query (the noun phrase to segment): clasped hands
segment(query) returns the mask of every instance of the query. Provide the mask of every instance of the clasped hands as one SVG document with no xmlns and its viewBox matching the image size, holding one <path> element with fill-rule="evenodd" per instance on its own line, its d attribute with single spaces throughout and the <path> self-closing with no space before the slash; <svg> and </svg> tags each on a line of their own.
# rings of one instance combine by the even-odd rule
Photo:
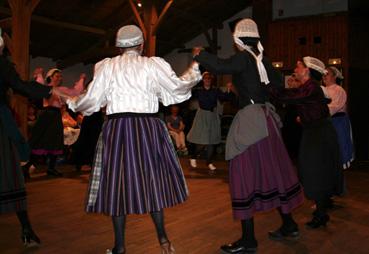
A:
<svg viewBox="0 0 369 254">
<path fill-rule="evenodd" d="M 194 48 L 193 46 L 192 53 L 193 57 L 194 57 L 200 54 L 201 51 L 205 49 L 204 48 L 200 46 L 195 46 Z"/>
</svg>

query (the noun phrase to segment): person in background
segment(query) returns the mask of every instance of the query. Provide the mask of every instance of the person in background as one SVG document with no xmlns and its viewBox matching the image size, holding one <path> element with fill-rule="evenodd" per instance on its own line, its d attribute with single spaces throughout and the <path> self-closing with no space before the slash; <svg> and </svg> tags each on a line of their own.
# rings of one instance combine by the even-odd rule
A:
<svg viewBox="0 0 369 254">
<path fill-rule="evenodd" d="M 347 96 L 345 91 L 342 87 L 341 84 L 344 78 L 341 72 L 335 67 L 331 65 L 331 67 L 326 68 L 327 73 L 323 76 L 323 80 L 326 90 L 327 94 L 332 101 L 328 105 L 329 111 L 332 118 L 332 122 L 335 129 L 337 133 L 340 149 L 341 155 L 341 162 L 344 169 L 349 168 L 351 163 L 354 159 L 354 153 L 352 137 L 351 125 L 350 120 L 347 113 Z"/>
<path fill-rule="evenodd" d="M 62 173 L 55 168 L 56 164 L 57 156 L 63 154 L 64 144 L 63 125 L 61 111 L 61 107 L 65 104 L 59 95 L 54 95 L 49 98 L 44 100 L 44 109 L 37 120 L 33 129 L 31 137 L 29 141 L 32 149 L 31 153 L 32 155 L 29 162 L 22 167 L 26 176 L 28 176 L 30 166 L 36 164 L 36 156 L 45 155 L 48 157 L 48 161 L 47 174 L 54 176 L 62 176 Z M 61 87 L 62 81 L 62 74 L 59 69 L 53 68 L 48 71 L 46 75 L 46 80 L 47 86 L 56 87 L 65 94 L 71 96 L 75 96 L 81 93 L 83 89 L 83 85 L 86 78 L 86 74 L 81 74 L 79 79 L 75 84 L 73 88 Z"/>
<path fill-rule="evenodd" d="M 190 154 L 190 163 L 191 167 L 195 168 L 197 167 L 197 163 L 196 159 L 198 154 L 199 146 L 206 146 L 206 164 L 211 172 L 216 170 L 216 166 L 212 163 L 215 146 L 221 142 L 221 133 L 220 118 L 217 109 L 218 100 L 223 101 L 231 98 L 231 92 L 228 88 L 227 92 L 222 92 L 214 86 L 215 77 L 209 72 L 203 72 L 203 87 L 195 92 L 193 96 L 198 99 L 199 107 L 197 111 L 190 130 L 187 136 L 187 140 L 191 143 L 196 145 L 191 145 Z"/>
<path fill-rule="evenodd" d="M 102 109 L 88 116 L 84 116 L 81 124 L 80 133 L 76 142 L 72 148 L 72 160 L 75 163 L 77 172 L 81 170 L 83 165 L 87 165 L 92 168 L 93 159 L 97 143 L 101 130 L 104 120 L 104 115 Z"/>
<path fill-rule="evenodd" d="M 179 111 L 179 107 L 176 105 L 171 105 L 170 110 L 171 114 L 166 117 L 166 122 L 169 133 L 173 138 L 175 140 L 176 146 L 179 152 L 184 153 L 188 152 L 187 151 L 187 147 L 186 147 L 184 131 L 185 125 L 184 125 L 182 117 L 178 115 Z"/>
<path fill-rule="evenodd" d="M 32 104 L 28 104 L 27 113 L 27 129 L 28 137 L 30 137 L 32 129 L 33 128 L 35 123 L 37 119 L 37 108 Z"/>
<path fill-rule="evenodd" d="M 107 58 L 95 64 L 95 70 L 93 79 L 89 85 L 86 93 L 79 97 L 67 101 L 69 108 L 75 111 L 79 111 L 86 115 L 90 115 L 105 106 L 108 120 L 104 124 L 97 146 L 89 189 L 86 208 L 87 212 L 102 213 L 112 217 L 115 237 L 114 248 L 107 253 L 125 253 L 125 225 L 127 214 L 150 214 L 155 226 L 162 254 L 170 254 L 175 253 L 173 245 L 169 240 L 164 225 L 164 209 L 182 203 L 187 199 L 188 191 L 183 173 L 169 134 L 164 122 L 156 116 L 159 109 L 159 100 L 165 106 L 182 102 L 191 97 L 191 88 L 201 80 L 201 75 L 197 63 L 193 63 L 185 73 L 180 77 L 176 75 L 169 64 L 163 58 L 142 56 L 144 41 L 142 32 L 136 25 L 128 25 L 119 29 L 116 38 L 116 45 L 120 50 L 121 54 L 112 58 Z M 139 244 L 136 248 L 142 248 Z"/>
<path fill-rule="evenodd" d="M 313 214 L 313 218 L 305 224 L 307 227 L 313 229 L 325 226 L 330 219 L 327 212 L 330 197 L 341 194 L 343 184 L 342 166 L 340 163 L 340 155 L 337 136 L 330 117 L 328 105 L 330 101 L 325 95 L 320 83 L 323 76 L 326 72 L 324 63 L 316 58 L 307 56 L 297 62 L 294 72 L 301 84 L 298 88 L 288 89 L 284 89 L 271 86 L 269 90 L 273 97 L 283 103 L 295 105 L 298 114 L 300 118 L 303 129 L 298 161 L 298 168 L 300 180 L 304 188 L 304 192 L 307 198 L 315 201 L 316 208 Z"/>
<path fill-rule="evenodd" d="M 279 129 L 280 120 L 269 100 L 267 88 L 271 82 L 282 86 L 281 77 L 264 56 L 256 23 L 251 19 L 243 19 L 236 24 L 233 39 L 238 50 L 234 55 L 226 59 L 221 59 L 216 56 L 197 48 L 195 52 L 195 60 L 212 73 L 232 75 L 232 82 L 238 92 L 239 110 L 233 120 L 226 141 L 226 160 L 230 160 L 229 167 L 229 180 L 234 218 L 241 221 L 242 234 L 241 238 L 233 243 L 221 247 L 222 253 L 252 253 L 256 251 L 258 243 L 255 237 L 253 216 L 257 212 L 270 210 L 277 207 L 282 219 L 282 226 L 276 230 L 268 233 L 271 239 L 280 240 L 288 238 L 295 239 L 299 236 L 298 227 L 290 212 L 303 202 L 303 193 L 294 168 L 281 138 Z"/>
<path fill-rule="evenodd" d="M 37 99 L 60 95 L 58 88 L 48 87 L 44 86 L 34 81 L 26 82 L 21 80 L 15 69 L 13 64 L 3 55 L 4 43 L 0 30 L 0 214 L 12 213 L 16 213 L 18 219 L 22 227 L 21 236 L 22 242 L 27 245 L 33 242 L 40 244 L 41 240 L 32 229 L 27 210 L 27 198 L 23 174 L 21 169 L 20 162 L 28 160 L 29 154 L 29 148 L 25 140 L 21 134 L 12 115 L 9 107 L 7 103 L 7 94 L 10 87 L 14 91 L 30 98 Z M 35 74 L 39 80 L 42 75 L 42 69 L 39 69 Z"/>
</svg>

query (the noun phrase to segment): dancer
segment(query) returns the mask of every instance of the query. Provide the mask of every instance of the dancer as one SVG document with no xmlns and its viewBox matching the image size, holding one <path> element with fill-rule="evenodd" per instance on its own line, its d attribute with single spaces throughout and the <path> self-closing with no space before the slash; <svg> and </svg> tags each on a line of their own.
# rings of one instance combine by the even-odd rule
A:
<svg viewBox="0 0 369 254">
<path fill-rule="evenodd" d="M 3 54 L 4 42 L 0 32 L 0 214 L 15 212 L 22 226 L 21 239 L 26 246 L 32 242 L 40 244 L 40 240 L 33 230 L 28 216 L 26 194 L 24 179 L 20 165 L 20 160 L 24 161 L 28 160 L 29 152 L 29 147 L 19 131 L 11 112 L 7 104 L 7 93 L 9 88 L 28 97 L 36 99 L 47 98 L 51 96 L 60 94 L 56 88 L 48 87 L 41 85 L 34 81 L 28 82 L 22 81 L 19 77 L 14 67 Z M 37 69 L 36 75 L 40 81 L 42 74 L 42 69 Z"/>
<path fill-rule="evenodd" d="M 216 145 L 221 142 L 221 124 L 219 115 L 217 111 L 217 106 L 218 100 L 221 101 L 229 100 L 232 98 L 230 90 L 228 88 L 227 92 L 223 92 L 218 89 L 213 87 L 213 85 L 215 78 L 210 72 L 203 72 L 203 87 L 195 92 L 193 97 L 198 99 L 199 106 L 192 124 L 192 126 L 187 136 L 187 140 L 192 143 L 190 151 L 190 163 L 191 167 L 196 168 L 197 166 L 197 160 L 196 162 L 198 147 L 201 145 L 206 147 L 206 163 L 211 173 L 216 170 L 216 166 L 213 164 L 212 159 Z"/>
<path fill-rule="evenodd" d="M 324 63 L 316 58 L 307 56 L 297 62 L 294 72 L 302 85 L 294 89 L 283 89 L 270 86 L 271 95 L 283 103 L 295 105 L 303 127 L 303 131 L 299 153 L 299 163 L 298 167 L 300 179 L 303 186 L 306 197 L 315 201 L 316 209 L 313 213 L 313 217 L 311 221 L 307 222 L 306 226 L 313 229 L 323 226 L 329 221 L 329 217 L 327 213 L 327 208 L 329 204 L 329 198 L 334 195 L 338 195 L 342 193 L 342 183 L 343 179 L 342 166 L 340 163 L 340 155 L 336 132 L 332 124 L 327 104 L 331 101 L 326 97 L 319 83 L 326 72 Z"/>
<path fill-rule="evenodd" d="M 32 155 L 28 163 L 22 167 L 26 178 L 30 178 L 29 171 L 30 166 L 36 164 L 36 156 L 45 155 L 48 157 L 48 163 L 47 174 L 54 176 L 62 176 L 62 173 L 55 168 L 56 164 L 57 156 L 63 154 L 64 145 L 63 126 L 61 111 L 61 108 L 64 104 L 60 96 L 54 95 L 49 98 L 44 100 L 44 108 L 45 108 L 38 118 L 34 126 L 31 137 L 29 141 L 32 149 L 31 153 Z M 62 81 L 62 75 L 60 69 L 53 68 L 48 71 L 46 75 L 46 82 L 49 87 L 58 87 L 64 94 L 72 96 L 80 94 L 83 89 L 83 84 L 86 78 L 86 74 L 81 74 L 79 79 L 73 88 L 61 87 Z"/>
<path fill-rule="evenodd" d="M 329 111 L 332 118 L 332 122 L 335 129 L 337 133 L 341 156 L 341 162 L 345 170 L 350 167 L 351 163 L 354 159 L 354 153 L 352 137 L 351 125 L 350 120 L 347 113 L 347 96 L 345 91 L 340 84 L 341 84 L 344 78 L 341 72 L 335 67 L 331 65 L 331 67 L 326 68 L 326 73 L 323 77 L 323 81 L 327 92 L 329 97 L 332 101 L 328 105 Z"/>
<path fill-rule="evenodd" d="M 198 64 L 194 63 L 183 76 L 178 77 L 171 68 L 169 64 L 159 57 L 147 57 L 141 56 L 143 49 L 144 41 L 142 32 L 135 24 L 122 27 L 118 32 L 116 39 L 116 45 L 122 54 L 112 58 L 106 58 L 95 65 L 94 77 L 85 94 L 75 100 L 67 100 L 69 107 L 74 111 L 81 111 L 85 115 L 89 115 L 100 110 L 101 106 L 106 106 L 106 112 L 108 119 L 103 126 L 102 132 L 97 146 L 90 185 L 87 207 L 87 212 L 103 213 L 112 217 L 115 236 L 115 245 L 111 253 L 125 253 L 124 235 L 126 216 L 130 214 L 139 214 L 150 213 L 156 228 L 162 253 L 175 253 L 172 243 L 168 239 L 165 229 L 163 209 L 179 204 L 185 201 L 188 195 L 187 188 L 181 167 L 167 129 L 164 122 L 156 116 L 160 101 L 165 105 L 179 103 L 190 98 L 191 94 L 191 88 L 201 80 Z"/>
<path fill-rule="evenodd" d="M 239 96 L 239 104 L 240 108 L 233 121 L 226 140 L 226 160 L 230 160 L 229 173 L 229 180 L 234 218 L 241 220 L 242 230 L 242 236 L 238 241 L 221 247 L 222 253 L 248 253 L 256 251 L 257 242 L 255 238 L 253 217 L 256 212 L 277 208 L 282 218 L 282 226 L 278 229 L 268 233 L 271 239 L 279 240 L 287 238 L 297 238 L 299 234 L 298 226 L 292 217 L 291 211 L 303 202 L 302 189 L 298 181 L 294 168 L 282 141 L 279 129 L 279 119 L 272 106 L 268 101 L 268 94 L 266 88 L 270 82 L 282 85 L 281 78 L 267 59 L 263 57 L 263 51 L 256 23 L 250 19 L 243 19 L 237 23 L 233 36 L 235 44 L 239 50 L 236 54 L 227 59 L 221 59 L 200 49 L 195 50 L 195 60 L 213 73 L 222 74 L 232 74 L 233 82 Z"/>
</svg>

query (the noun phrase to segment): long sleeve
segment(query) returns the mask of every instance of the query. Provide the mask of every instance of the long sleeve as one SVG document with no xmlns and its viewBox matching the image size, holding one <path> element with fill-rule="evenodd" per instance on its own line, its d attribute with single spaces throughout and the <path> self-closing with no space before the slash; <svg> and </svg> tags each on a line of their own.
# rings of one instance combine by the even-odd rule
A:
<svg viewBox="0 0 369 254">
<path fill-rule="evenodd" d="M 328 94 L 332 101 L 331 102 L 328 106 L 329 107 L 330 115 L 333 115 L 338 112 L 345 112 L 346 110 L 346 106 L 347 96 L 345 90 L 341 87 L 337 85 L 333 85 L 331 89 L 331 87 L 326 87 L 327 89 Z"/>
<path fill-rule="evenodd" d="M 75 82 L 74 86 L 72 88 L 68 87 L 63 87 L 65 86 L 59 87 L 59 90 L 69 96 L 79 96 L 82 92 L 84 88 L 84 79 L 80 78 L 79 80 Z"/>
<path fill-rule="evenodd" d="M 315 94 L 317 90 L 312 86 L 310 85 L 304 85 L 300 87 L 288 89 L 274 86 L 270 86 L 267 88 L 269 91 L 272 97 L 283 103 L 291 104 L 295 104 L 308 103 L 309 98 Z"/>
<path fill-rule="evenodd" d="M 100 108 L 105 106 L 107 102 L 106 94 L 106 90 L 109 85 L 112 71 L 109 67 L 109 63 L 110 59 L 106 58 L 95 65 L 94 75 L 93 79 L 89 85 L 86 93 L 79 96 L 75 98 L 67 100 L 68 107 L 75 112 L 81 112 L 85 115 L 89 115 L 100 110 Z"/>
<path fill-rule="evenodd" d="M 213 73 L 220 74 L 233 74 L 241 72 L 243 67 L 246 65 L 242 64 L 242 59 L 240 54 L 233 55 L 232 57 L 225 59 L 218 58 L 217 56 L 204 51 L 202 51 L 199 55 L 195 56 L 195 60 L 198 62 L 208 70 Z"/>
<path fill-rule="evenodd" d="M 13 89 L 14 91 L 19 93 L 30 98 L 35 99 L 48 98 L 51 94 L 50 95 L 51 88 L 38 83 L 34 81 L 25 81 L 21 80 L 13 65 L 4 57 L 0 55 L 0 76 L 5 82 L 8 87 Z"/>
<path fill-rule="evenodd" d="M 154 76 L 155 80 L 157 93 L 159 99 L 165 106 L 182 102 L 190 98 L 191 96 L 191 88 L 197 84 L 201 79 L 201 74 L 197 63 L 193 63 L 182 76 L 178 77 L 172 69 L 170 65 L 165 61 L 161 58 L 157 57 L 152 57 L 151 59 L 153 64 Z"/>
</svg>

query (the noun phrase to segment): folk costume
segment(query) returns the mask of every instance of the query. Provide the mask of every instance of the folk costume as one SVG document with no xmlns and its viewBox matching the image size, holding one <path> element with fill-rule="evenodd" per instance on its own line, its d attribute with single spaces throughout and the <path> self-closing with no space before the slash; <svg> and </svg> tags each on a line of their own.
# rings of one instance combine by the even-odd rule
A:
<svg viewBox="0 0 369 254">
<path fill-rule="evenodd" d="M 165 105 L 176 104 L 191 98 L 191 88 L 201 80 L 201 75 L 197 64 L 193 64 L 181 77 L 177 76 L 167 62 L 161 58 L 141 56 L 140 47 L 142 48 L 143 38 L 141 30 L 133 25 L 121 27 L 117 34 L 116 46 L 125 50 L 122 54 L 112 58 L 106 58 L 95 65 L 94 77 L 85 94 L 75 100 L 67 100 L 69 107 L 74 111 L 80 111 L 85 115 L 89 115 L 105 106 L 108 120 L 104 123 L 96 151 L 88 194 L 88 199 L 86 208 L 87 212 L 103 213 L 113 217 L 113 222 L 115 229 L 115 250 L 123 253 L 122 231 L 124 227 L 125 215 L 150 213 L 154 221 L 162 248 L 168 248 L 168 240 L 164 230 L 163 219 L 163 208 L 171 207 L 184 202 L 188 196 L 188 190 L 181 167 L 167 129 L 165 123 L 156 116 L 159 106 L 159 101 Z"/>
<path fill-rule="evenodd" d="M 243 235 L 241 239 L 232 244 L 220 247 L 224 253 L 241 253 L 256 250 L 257 242 L 254 236 L 253 216 L 257 212 L 278 208 L 282 217 L 283 223 L 282 228 L 272 233 L 274 237 L 281 237 L 285 235 L 298 236 L 297 224 L 293 220 L 290 214 L 293 209 L 300 205 L 303 201 L 302 189 L 299 183 L 294 169 L 282 140 L 280 132 L 280 120 L 273 107 L 268 101 L 268 95 L 266 87 L 269 83 L 282 84 L 281 79 L 268 60 L 263 55 L 263 48 L 260 42 L 257 27 L 254 21 L 250 19 L 244 19 L 237 23 L 234 34 L 234 40 L 240 51 L 227 59 L 220 59 L 215 56 L 203 51 L 194 59 L 211 72 L 219 74 L 232 74 L 232 82 L 236 88 L 239 95 L 239 110 L 232 123 L 226 141 L 226 160 L 230 160 L 229 173 L 230 190 L 234 217 L 241 220 Z"/>
</svg>

